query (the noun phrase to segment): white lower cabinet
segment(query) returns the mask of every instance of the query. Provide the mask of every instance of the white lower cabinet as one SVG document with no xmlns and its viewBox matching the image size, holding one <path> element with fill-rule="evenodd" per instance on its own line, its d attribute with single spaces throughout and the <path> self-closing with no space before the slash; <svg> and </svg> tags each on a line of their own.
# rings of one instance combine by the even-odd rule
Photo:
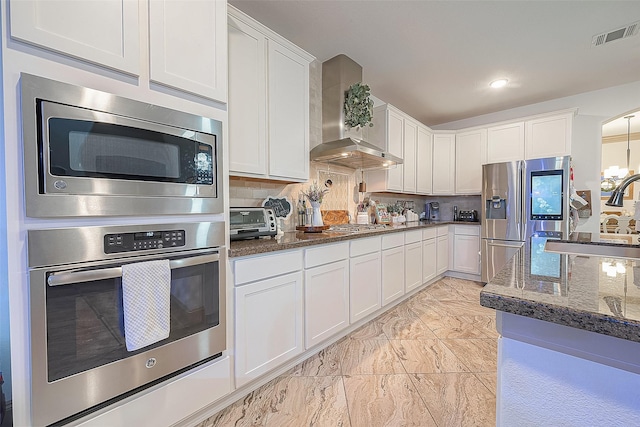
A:
<svg viewBox="0 0 640 427">
<path fill-rule="evenodd" d="M 405 232 L 405 291 L 407 292 L 418 287 L 423 284 L 422 261 L 422 230 L 417 230 L 413 231 Z"/>
<path fill-rule="evenodd" d="M 330 245 L 312 248 L 305 251 L 305 279 L 304 290 L 305 312 L 305 347 L 309 349 L 349 326 L 349 254 L 348 243 L 340 243 L 336 245 Z"/>
<path fill-rule="evenodd" d="M 275 255 L 252 258 L 235 262 L 235 356 L 235 374 L 237 387 L 246 384 L 303 352 L 303 277 L 301 251 L 294 251 Z M 266 278 L 260 276 L 277 274 L 283 271 L 287 273 Z M 249 283 L 243 282 L 257 279 Z"/>
<path fill-rule="evenodd" d="M 308 349 L 334 334 L 345 328 L 349 325 L 349 264 L 347 260 L 337 262 L 313 268 L 305 271 L 305 347 Z"/>
<path fill-rule="evenodd" d="M 403 233 L 393 233 L 382 237 L 381 267 L 382 269 L 382 306 L 385 306 L 404 295 L 405 291 L 405 262 L 404 239 Z"/>
<path fill-rule="evenodd" d="M 453 255 L 452 270 L 465 273 L 474 274 L 480 274 L 480 245 L 479 226 L 475 225 L 455 225 L 453 239 Z"/>
<path fill-rule="evenodd" d="M 351 242 L 350 253 L 350 319 L 351 323 L 355 322 L 374 312 L 381 307 L 381 242 L 380 237 L 374 237 L 354 240 Z"/>
<path fill-rule="evenodd" d="M 435 228 L 429 228 L 424 230 L 423 229 L 422 254 L 422 272 L 423 276 L 422 281 L 426 283 L 437 276 L 437 236 Z"/>
<path fill-rule="evenodd" d="M 436 274 L 442 274 L 449 269 L 449 243 L 448 226 L 444 226 L 440 227 L 437 227 L 436 250 L 437 253 L 436 258 Z"/>
</svg>

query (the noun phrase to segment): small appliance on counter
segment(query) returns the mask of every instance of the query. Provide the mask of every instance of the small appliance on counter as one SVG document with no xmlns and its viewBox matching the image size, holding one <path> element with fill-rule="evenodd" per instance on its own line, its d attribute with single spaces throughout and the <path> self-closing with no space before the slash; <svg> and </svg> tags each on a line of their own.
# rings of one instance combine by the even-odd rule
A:
<svg viewBox="0 0 640 427">
<path fill-rule="evenodd" d="M 439 202 L 428 202 L 425 206 L 425 212 L 429 212 L 427 218 L 432 221 L 440 221 L 440 209 Z"/>
<path fill-rule="evenodd" d="M 273 209 L 261 207 L 232 207 L 230 210 L 230 240 L 238 240 L 252 238 L 258 238 L 262 236 L 275 236 L 277 233 L 276 218 Z"/>
<path fill-rule="evenodd" d="M 467 222 L 478 222 L 478 214 L 477 210 L 460 210 L 457 214 L 457 218 L 455 218 L 456 221 Z"/>
</svg>

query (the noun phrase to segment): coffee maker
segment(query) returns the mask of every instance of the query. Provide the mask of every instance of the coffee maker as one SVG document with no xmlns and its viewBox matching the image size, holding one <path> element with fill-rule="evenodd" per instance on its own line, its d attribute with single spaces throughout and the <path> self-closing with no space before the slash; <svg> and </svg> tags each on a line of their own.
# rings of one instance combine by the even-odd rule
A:
<svg viewBox="0 0 640 427">
<path fill-rule="evenodd" d="M 440 211 L 439 202 L 427 202 L 425 205 L 425 219 L 432 221 L 439 221 L 440 219 Z"/>
</svg>

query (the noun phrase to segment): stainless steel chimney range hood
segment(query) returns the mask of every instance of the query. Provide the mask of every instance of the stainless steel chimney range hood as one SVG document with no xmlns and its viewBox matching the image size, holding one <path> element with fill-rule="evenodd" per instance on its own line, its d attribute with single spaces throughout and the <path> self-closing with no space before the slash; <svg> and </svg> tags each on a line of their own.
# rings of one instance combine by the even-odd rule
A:
<svg viewBox="0 0 640 427">
<path fill-rule="evenodd" d="M 381 149 L 375 145 L 363 140 L 362 129 L 346 129 L 344 117 L 344 108 L 345 94 L 351 85 L 362 81 L 362 67 L 354 61 L 345 55 L 341 54 L 324 62 L 322 66 L 322 121 L 323 143 L 313 148 L 310 153 L 310 160 L 342 166 L 354 169 L 366 170 L 387 168 L 403 163 L 403 160 Z"/>
</svg>

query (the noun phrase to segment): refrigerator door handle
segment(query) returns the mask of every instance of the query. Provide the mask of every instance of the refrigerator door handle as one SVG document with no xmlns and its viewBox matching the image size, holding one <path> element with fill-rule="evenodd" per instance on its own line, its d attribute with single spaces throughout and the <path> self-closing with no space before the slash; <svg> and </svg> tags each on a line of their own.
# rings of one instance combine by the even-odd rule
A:
<svg viewBox="0 0 640 427">
<path fill-rule="evenodd" d="M 526 172 L 525 167 L 525 163 L 521 161 L 519 164 L 517 190 L 519 194 L 518 199 L 518 207 L 519 211 L 516 216 L 516 217 L 520 219 L 518 226 L 518 233 L 521 240 L 524 240 L 525 229 L 524 228 L 526 223 L 525 212 L 525 181 L 524 176 Z"/>
<path fill-rule="evenodd" d="M 487 242 L 488 246 L 501 247 L 505 247 L 518 249 L 524 246 L 524 242 L 514 243 L 515 244 L 503 243 L 498 243 L 490 241 Z"/>
</svg>

